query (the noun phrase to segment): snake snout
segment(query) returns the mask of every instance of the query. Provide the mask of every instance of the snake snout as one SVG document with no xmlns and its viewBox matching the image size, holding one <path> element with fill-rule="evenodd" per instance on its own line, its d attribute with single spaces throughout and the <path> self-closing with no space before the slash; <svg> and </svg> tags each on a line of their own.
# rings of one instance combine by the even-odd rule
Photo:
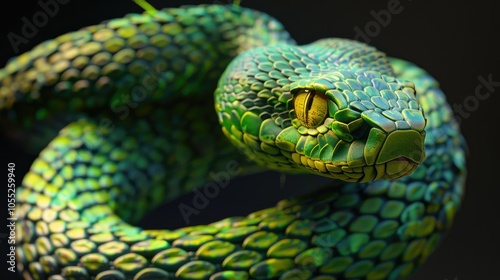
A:
<svg viewBox="0 0 500 280">
<path fill-rule="evenodd" d="M 420 133 L 416 131 L 412 130 L 403 130 L 399 131 L 396 131 L 389 134 L 386 139 L 382 146 L 378 157 L 376 163 L 380 164 L 395 160 L 399 160 L 404 159 L 410 160 L 416 163 L 421 163 L 425 155 L 424 148 L 424 136 Z"/>
<path fill-rule="evenodd" d="M 385 174 L 384 179 L 391 180 L 397 179 L 412 173 L 420 163 L 424 160 L 425 156 L 424 141 L 425 133 L 420 133 L 414 130 L 403 130 L 399 131 L 395 131 L 389 134 L 382 145 L 375 164 L 381 166 L 381 165 L 385 167 Z"/>
</svg>

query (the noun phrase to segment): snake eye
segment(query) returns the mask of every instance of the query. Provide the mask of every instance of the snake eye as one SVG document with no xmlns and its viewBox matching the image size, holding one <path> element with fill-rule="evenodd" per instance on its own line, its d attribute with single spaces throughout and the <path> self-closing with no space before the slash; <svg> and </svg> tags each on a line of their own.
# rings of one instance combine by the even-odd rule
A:
<svg viewBox="0 0 500 280">
<path fill-rule="evenodd" d="M 318 91 L 302 89 L 298 91 L 295 95 L 294 100 L 294 107 L 296 115 L 302 125 L 308 128 L 314 128 L 322 124 L 326 117 L 328 112 L 328 100 L 326 96 Z"/>
</svg>

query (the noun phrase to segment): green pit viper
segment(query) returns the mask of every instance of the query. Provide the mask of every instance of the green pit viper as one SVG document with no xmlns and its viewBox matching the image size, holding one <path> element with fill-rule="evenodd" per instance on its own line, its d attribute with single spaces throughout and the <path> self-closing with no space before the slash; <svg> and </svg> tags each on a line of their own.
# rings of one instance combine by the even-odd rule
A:
<svg viewBox="0 0 500 280">
<path fill-rule="evenodd" d="M 24 279 L 316 279 L 405 279 L 410 277 L 434 251 L 450 227 L 463 198 L 466 173 L 466 144 L 443 93 L 432 76 L 411 62 L 387 56 L 372 46 L 344 38 L 327 38 L 299 47 L 280 22 L 265 13 L 233 5 L 204 5 L 173 8 L 128 15 L 83 28 L 44 42 L 27 52 L 11 59 L 0 72 L 0 103 L 2 128 L 13 139 L 38 155 L 16 191 L 16 251 L 17 269 Z M 152 208 L 215 181 L 210 173 L 229 169 L 252 172 L 265 168 L 287 173 L 311 173 L 332 178 L 332 185 L 306 195 L 282 200 L 273 207 L 207 224 L 168 230 L 142 229 L 134 225 Z M 168 226 L 168 216 L 180 213 L 168 213 L 157 222 Z M 213 184 L 204 190 L 208 194 L 217 192 Z"/>
</svg>

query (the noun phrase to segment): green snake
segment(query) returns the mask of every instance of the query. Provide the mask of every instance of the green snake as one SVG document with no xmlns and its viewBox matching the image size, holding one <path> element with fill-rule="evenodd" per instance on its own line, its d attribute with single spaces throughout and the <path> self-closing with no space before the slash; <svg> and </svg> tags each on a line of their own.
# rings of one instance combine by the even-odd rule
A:
<svg viewBox="0 0 500 280">
<path fill-rule="evenodd" d="M 438 82 L 428 73 L 411 62 L 387 56 L 372 46 L 348 39 L 330 38 L 298 46 L 280 22 L 265 13 L 233 5 L 202 5 L 166 9 L 109 20 L 44 42 L 27 52 L 11 59 L 0 72 L 0 109 L 2 129 L 15 141 L 38 155 L 16 190 L 16 253 L 17 269 L 24 279 L 316 279 L 405 279 L 411 277 L 437 247 L 450 228 L 463 198 L 466 173 L 466 143 Z M 231 177 L 269 169 L 292 174 L 315 174 L 333 179 L 331 184 L 305 195 L 282 200 L 273 207 L 203 225 L 188 226 L 177 229 L 143 229 L 134 225 L 146 214 L 159 205 L 201 187 L 207 197 L 214 197 Z M 180 213 L 168 213 L 158 218 L 158 224 L 168 226 L 168 216 Z M 187 207 L 184 213 L 197 210 Z"/>
</svg>

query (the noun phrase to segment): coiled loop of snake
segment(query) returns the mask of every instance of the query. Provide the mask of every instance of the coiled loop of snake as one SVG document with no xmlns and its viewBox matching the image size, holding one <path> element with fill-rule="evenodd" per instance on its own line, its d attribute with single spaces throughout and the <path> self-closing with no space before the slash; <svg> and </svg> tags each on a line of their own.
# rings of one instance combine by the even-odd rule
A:
<svg viewBox="0 0 500 280">
<path fill-rule="evenodd" d="M 10 61 L 0 72 L 0 95 L 1 123 L 9 135 L 38 155 L 17 191 L 18 209 L 16 256 L 20 273 L 26 279 L 406 279 L 429 257 L 452 224 L 456 211 L 460 208 L 465 178 L 465 143 L 438 83 L 427 73 L 412 63 L 390 57 L 370 46 L 350 40 L 337 38 L 324 39 L 298 47 L 279 22 L 263 13 L 235 6 L 208 5 L 167 9 L 151 14 L 132 14 L 73 32 L 45 42 Z M 274 207 L 257 211 L 244 217 L 232 217 L 206 225 L 191 226 L 179 229 L 142 229 L 133 225 L 149 210 L 216 179 L 213 171 L 231 168 L 241 174 L 255 166 L 296 173 L 312 173 L 348 182 L 341 186 L 328 186 L 307 196 L 282 200 Z M 158 217 L 158 224 L 168 227 L 168 216 L 180 213 L 167 213 L 167 217 Z M 185 207 L 180 212 L 187 217 L 197 209 Z"/>
</svg>

